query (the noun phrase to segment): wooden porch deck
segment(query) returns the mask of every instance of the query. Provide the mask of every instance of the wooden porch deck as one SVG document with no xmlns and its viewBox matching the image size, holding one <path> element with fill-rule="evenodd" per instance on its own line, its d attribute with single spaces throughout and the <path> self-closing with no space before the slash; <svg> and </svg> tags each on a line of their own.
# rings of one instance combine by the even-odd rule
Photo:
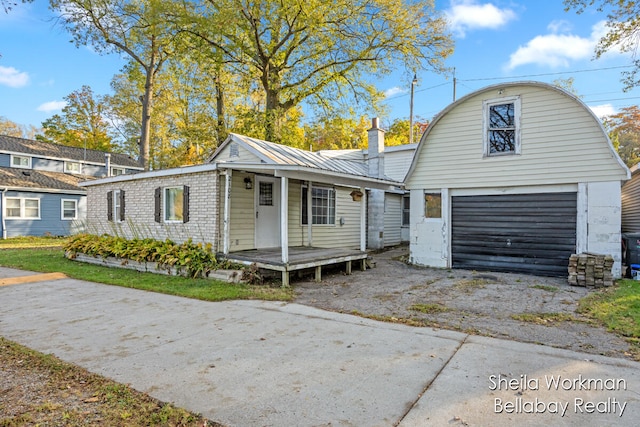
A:
<svg viewBox="0 0 640 427">
<path fill-rule="evenodd" d="M 288 263 L 283 263 L 281 248 L 258 249 L 233 252 L 226 255 L 218 254 L 219 258 L 245 265 L 255 265 L 259 268 L 272 271 L 282 271 L 282 286 L 289 286 L 289 272 L 305 269 L 315 268 L 315 281 L 321 281 L 322 266 L 333 265 L 345 262 L 346 268 L 346 274 L 351 274 L 353 261 L 360 261 L 360 267 L 363 272 L 366 268 L 366 261 L 368 254 L 362 251 L 337 248 L 288 247 Z"/>
</svg>

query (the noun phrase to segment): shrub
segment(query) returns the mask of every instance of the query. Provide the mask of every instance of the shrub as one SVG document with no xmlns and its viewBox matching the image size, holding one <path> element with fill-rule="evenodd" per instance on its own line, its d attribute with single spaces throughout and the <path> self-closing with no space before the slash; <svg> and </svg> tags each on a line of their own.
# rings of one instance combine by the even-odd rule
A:
<svg viewBox="0 0 640 427">
<path fill-rule="evenodd" d="M 233 267 L 228 261 L 218 262 L 212 250 L 211 244 L 193 243 L 190 239 L 184 243 L 178 244 L 168 239 L 164 241 L 149 239 L 134 239 L 128 240 L 121 237 L 106 235 L 79 234 L 70 238 L 64 246 L 64 250 L 72 257 L 79 253 L 101 258 L 113 257 L 140 262 L 156 262 L 159 267 L 168 269 L 174 268 L 180 273 L 184 271 L 191 277 L 206 277 L 213 270 Z"/>
</svg>

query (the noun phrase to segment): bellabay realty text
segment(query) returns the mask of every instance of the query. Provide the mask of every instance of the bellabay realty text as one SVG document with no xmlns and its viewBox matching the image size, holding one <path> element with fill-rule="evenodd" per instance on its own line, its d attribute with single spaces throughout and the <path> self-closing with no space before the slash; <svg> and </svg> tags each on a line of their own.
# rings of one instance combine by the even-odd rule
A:
<svg viewBox="0 0 640 427">
<path fill-rule="evenodd" d="M 489 375 L 490 390 L 499 391 L 499 390 L 516 391 L 518 395 L 523 396 L 509 399 L 494 398 L 494 413 L 523 414 L 550 413 L 559 415 L 563 417 L 571 410 L 575 413 L 586 413 L 615 414 L 622 417 L 628 403 L 611 396 L 603 398 L 602 393 L 598 393 L 598 398 L 589 399 L 582 395 L 568 399 L 546 400 L 538 397 L 532 398 L 524 397 L 524 393 L 528 391 L 565 392 L 587 392 L 591 391 L 602 392 L 627 391 L 627 380 L 620 378 L 597 378 L 583 377 L 581 374 L 573 378 L 551 375 L 546 375 L 542 378 L 530 377 L 525 374 L 516 377 L 499 375 Z"/>
</svg>

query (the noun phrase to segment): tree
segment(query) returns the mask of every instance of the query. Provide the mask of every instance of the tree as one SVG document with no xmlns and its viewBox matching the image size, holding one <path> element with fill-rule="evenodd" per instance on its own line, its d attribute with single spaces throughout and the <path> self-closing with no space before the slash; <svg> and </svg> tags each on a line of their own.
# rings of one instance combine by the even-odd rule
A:
<svg viewBox="0 0 640 427">
<path fill-rule="evenodd" d="M 310 0 L 303 2 L 296 0 L 208 0 L 207 7 L 189 10 L 184 22 L 192 24 L 184 29 L 208 42 L 215 53 L 221 55 L 226 64 L 249 81 L 256 81 L 264 95 L 265 139 L 276 141 L 282 140 L 279 127 L 287 112 L 304 101 L 321 108 L 332 110 L 341 101 L 354 105 L 362 101 L 369 107 L 378 99 L 379 93 L 371 82 L 370 75 L 380 76 L 389 73 L 400 63 L 411 76 L 419 69 L 444 70 L 442 60 L 452 52 L 452 42 L 446 31 L 446 21 L 437 15 L 432 0 L 407 1 L 389 0 Z"/>
<path fill-rule="evenodd" d="M 621 158 L 629 168 L 640 162 L 640 108 L 637 106 L 631 106 L 622 109 L 620 113 L 607 117 L 604 121 L 605 128 L 609 131 L 609 135 Z"/>
<path fill-rule="evenodd" d="M 6 13 L 7 13 L 13 9 L 18 3 L 18 1 L 12 0 L 0 0 L 0 4 Z M 21 0 L 23 4 L 24 3 L 30 3 L 34 0 Z"/>
<path fill-rule="evenodd" d="M 396 119 L 391 124 L 387 130 L 385 136 L 385 145 L 389 146 L 409 144 L 409 133 L 410 121 L 407 119 Z M 425 131 L 428 126 L 428 120 L 418 117 L 414 120 L 413 127 L 414 137 L 413 139 L 414 143 L 419 142 L 421 136 Z"/>
<path fill-rule="evenodd" d="M 607 32 L 599 41 L 595 50 L 595 57 L 599 58 L 606 52 L 615 49 L 633 54 L 634 69 L 623 73 L 624 91 L 640 85 L 640 78 L 638 74 L 640 70 L 640 60 L 636 59 L 636 54 L 640 41 L 640 28 L 638 24 L 640 20 L 640 3 L 634 0 L 564 0 L 565 10 L 575 9 L 579 15 L 592 6 L 596 6 L 597 11 L 607 13 Z"/>
<path fill-rule="evenodd" d="M 27 127 L 14 122 L 4 117 L 0 116 L 0 135 L 4 135 L 29 139 L 33 139 L 38 131 L 34 126 Z"/>
<path fill-rule="evenodd" d="M 144 94 L 140 96 L 142 107 L 139 146 L 139 162 L 147 171 L 149 167 L 149 150 L 150 126 L 153 107 L 153 91 L 155 80 L 165 61 L 173 53 L 172 46 L 175 35 L 166 23 L 163 0 L 49 0 L 52 10 L 60 12 L 62 23 L 71 34 L 77 46 L 91 44 L 99 53 L 125 53 L 143 70 L 145 77 Z"/>
<path fill-rule="evenodd" d="M 325 118 L 305 126 L 305 144 L 299 148 L 309 149 L 316 151 L 320 150 L 345 149 L 363 149 L 367 148 L 367 130 L 371 123 L 363 116 L 358 118 L 351 114 L 344 117 L 339 117 Z"/>
<path fill-rule="evenodd" d="M 44 137 L 37 138 L 63 145 L 107 151 L 115 151 L 112 145 L 112 139 L 110 135 L 110 126 L 108 118 L 108 108 L 104 98 L 100 96 L 94 96 L 93 92 L 89 86 L 84 86 L 79 90 L 75 91 L 64 98 L 67 104 L 62 110 L 62 114 L 54 115 L 42 123 Z"/>
</svg>

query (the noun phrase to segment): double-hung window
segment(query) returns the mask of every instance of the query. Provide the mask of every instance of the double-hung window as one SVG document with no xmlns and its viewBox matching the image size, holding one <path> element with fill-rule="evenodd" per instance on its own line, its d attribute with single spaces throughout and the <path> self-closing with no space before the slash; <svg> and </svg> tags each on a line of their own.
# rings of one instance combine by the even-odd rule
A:
<svg viewBox="0 0 640 427">
<path fill-rule="evenodd" d="M 107 217 L 108 221 L 121 222 L 125 220 L 125 190 L 114 190 L 107 193 Z"/>
<path fill-rule="evenodd" d="M 35 198 L 12 198 L 8 197 L 4 200 L 6 201 L 5 215 L 7 219 L 40 219 L 40 200 Z"/>
<path fill-rule="evenodd" d="M 64 164 L 64 171 L 65 173 L 69 173 L 80 174 L 81 172 L 81 164 L 78 162 L 73 162 L 65 161 Z"/>
<path fill-rule="evenodd" d="M 15 155 L 11 155 L 11 166 L 17 168 L 31 168 L 31 157 L 27 156 Z"/>
<path fill-rule="evenodd" d="M 184 186 L 159 187 L 155 189 L 155 222 L 162 223 L 185 223 L 189 222 L 189 186 L 183 185 Z"/>
<path fill-rule="evenodd" d="M 311 192 L 311 203 L 312 225 L 335 225 L 335 189 L 326 187 L 312 187 Z M 308 225 L 308 187 L 302 187 L 302 209 L 301 216 L 303 225 Z"/>
<path fill-rule="evenodd" d="M 178 187 L 169 187 L 164 189 L 164 222 L 183 222 L 183 186 Z"/>
<path fill-rule="evenodd" d="M 77 215 L 78 209 L 77 200 L 63 199 L 61 202 L 61 220 L 73 220 L 77 219 Z"/>
<path fill-rule="evenodd" d="M 520 97 L 509 97 L 498 99 L 484 101 L 483 105 L 484 125 L 484 154 L 486 157 L 495 156 L 520 154 Z"/>
</svg>

